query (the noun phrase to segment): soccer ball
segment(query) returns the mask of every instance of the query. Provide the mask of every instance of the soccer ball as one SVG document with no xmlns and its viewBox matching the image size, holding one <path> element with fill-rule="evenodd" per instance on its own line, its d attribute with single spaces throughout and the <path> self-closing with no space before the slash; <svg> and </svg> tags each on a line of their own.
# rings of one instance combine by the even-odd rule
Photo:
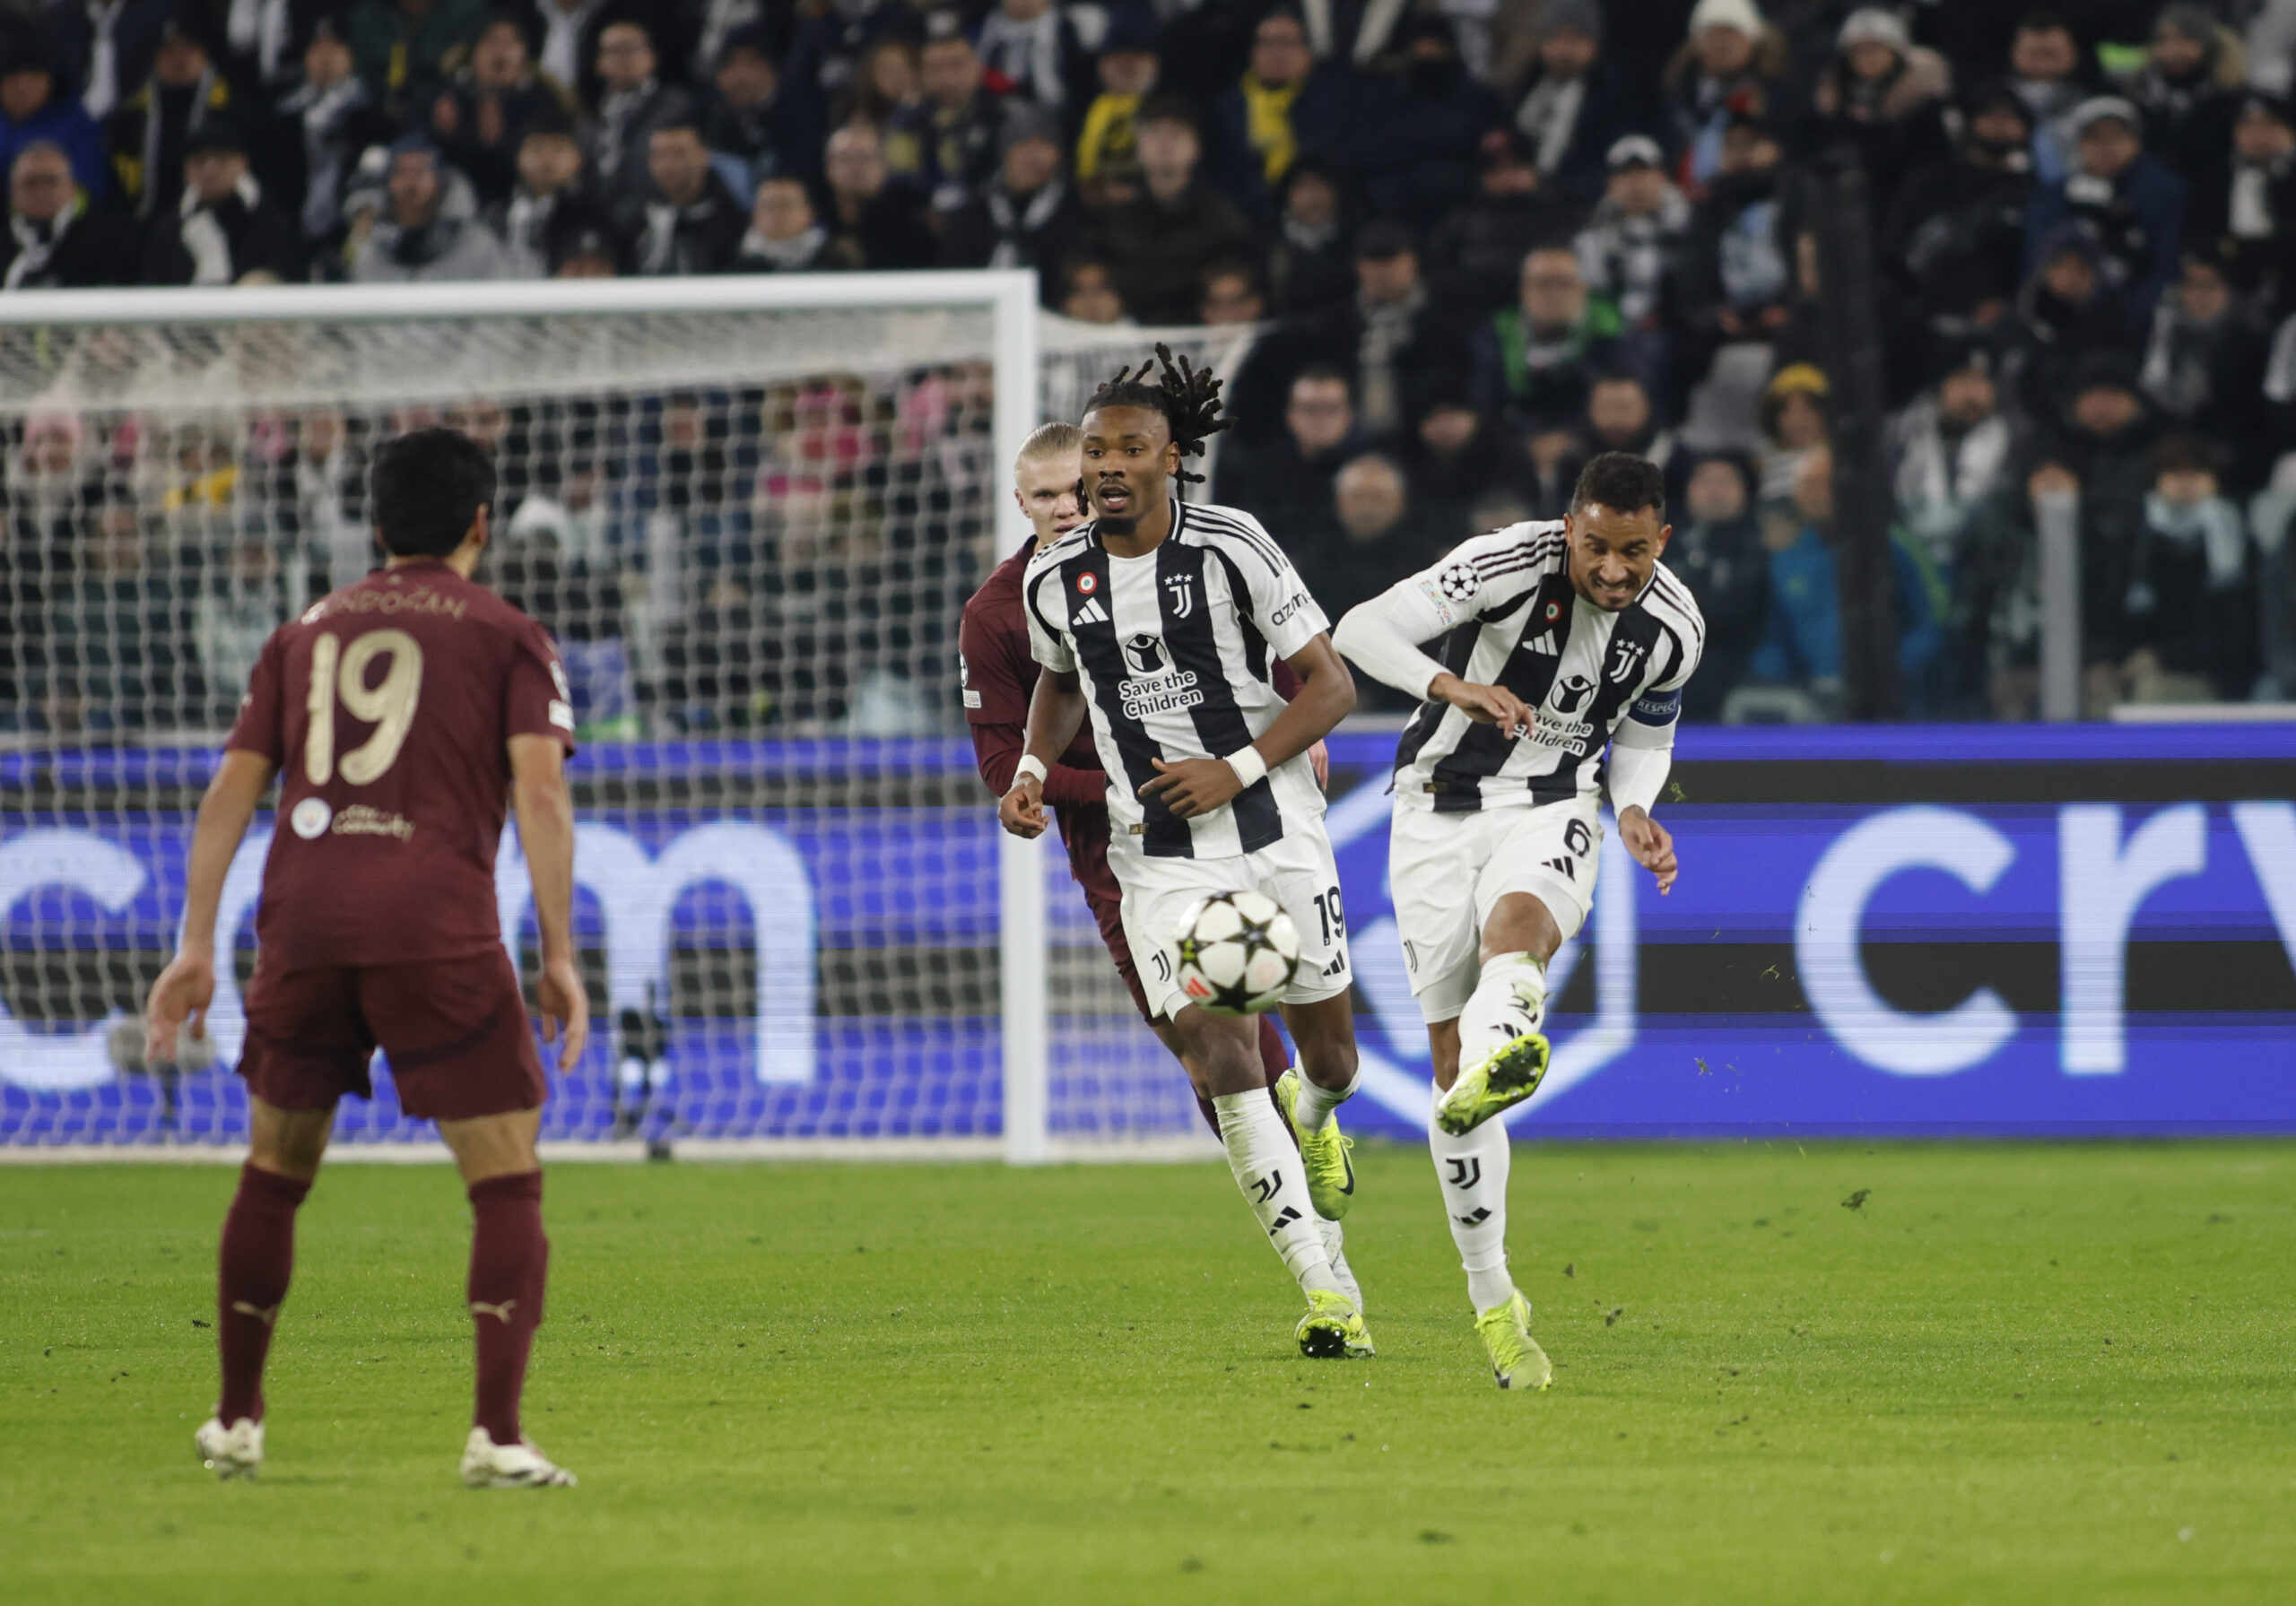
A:
<svg viewBox="0 0 2296 1606">
<path fill-rule="evenodd" d="M 1196 901 L 1182 916 L 1173 939 L 1178 984 L 1187 998 L 1212 1013 L 1233 1016 L 1256 1014 L 1274 1007 L 1291 983 L 1300 962 L 1300 938 L 1293 921 L 1274 900 L 1254 891 L 1241 890 L 1212 895 Z"/>
</svg>

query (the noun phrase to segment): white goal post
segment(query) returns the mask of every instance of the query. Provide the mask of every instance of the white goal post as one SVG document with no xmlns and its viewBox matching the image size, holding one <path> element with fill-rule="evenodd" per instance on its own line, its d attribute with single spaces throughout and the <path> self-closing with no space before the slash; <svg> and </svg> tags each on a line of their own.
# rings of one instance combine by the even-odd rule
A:
<svg viewBox="0 0 2296 1606">
<path fill-rule="evenodd" d="M 144 1066 L 132 1028 L 136 999 L 173 941 L 189 816 L 242 682 L 248 642 L 365 563 L 364 453 L 395 429 L 443 417 L 495 446 L 507 499 L 489 577 L 560 633 L 586 695 L 583 937 L 600 1003 L 594 1063 L 553 1090 L 550 1134 L 604 1149 L 673 1139 L 692 1150 L 1000 1153 L 1013 1162 L 1198 1144 L 1185 1082 L 1131 1015 L 1057 850 L 996 833 L 954 702 L 956 607 L 1025 532 L 1006 488 L 1018 443 L 1047 417 L 1077 417 L 1092 386 L 1161 341 L 1231 373 L 1253 331 L 1083 326 L 1039 311 L 1032 273 L 992 271 L 503 283 L 42 292 L 0 298 L 0 445 L 6 452 L 0 643 L 0 1155 L 98 1144 L 177 1152 L 230 1143 L 244 1127 L 230 1062 L 266 823 L 250 836 L 226 896 L 239 964 L 220 981 L 216 1068 Z M 373 1107 L 347 1104 L 339 1139 L 384 1153 L 419 1134 L 380 1085 Z M 508 843 L 500 877 L 511 946 L 532 948 L 522 869 Z"/>
</svg>

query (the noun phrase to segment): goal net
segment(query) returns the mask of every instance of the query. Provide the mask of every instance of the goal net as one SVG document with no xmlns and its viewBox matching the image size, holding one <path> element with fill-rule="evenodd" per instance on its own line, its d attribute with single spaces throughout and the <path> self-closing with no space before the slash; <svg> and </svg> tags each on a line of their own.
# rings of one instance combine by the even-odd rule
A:
<svg viewBox="0 0 2296 1606">
<path fill-rule="evenodd" d="M 561 644 L 577 709 L 578 931 L 593 999 L 593 1047 L 574 1072 L 553 1076 L 544 1135 L 554 1140 L 1004 1146 L 1023 1159 L 1067 1143 L 1119 1146 L 1187 1139 L 1196 1115 L 1183 1080 L 1134 1018 L 1058 853 L 1003 838 L 974 765 L 955 691 L 955 635 L 963 600 L 1026 533 L 1007 491 L 1013 447 L 1044 418 L 1076 418 L 1092 386 L 1163 337 L 1197 360 L 1232 365 L 1249 333 L 1093 329 L 1038 314 L 1030 275 L 987 273 L 626 282 L 40 295 L 0 303 L 0 433 L 6 519 L 0 553 L 0 1146 L 226 1144 L 246 1133 L 237 1057 L 269 814 L 260 814 L 227 880 L 220 938 L 233 954 L 212 1011 L 213 1063 L 144 1064 L 141 998 L 174 945 L 193 814 L 261 643 L 281 621 L 371 567 L 364 475 L 375 447 L 402 429 L 445 421 L 489 444 L 498 459 L 497 536 L 481 577 L 548 626 Z M 337 1142 L 406 1142 L 433 1135 L 401 1113 L 381 1064 L 373 1101 L 344 1103 Z M 537 959 L 527 885 L 511 833 L 497 872 L 506 937 L 530 977 Z"/>
</svg>

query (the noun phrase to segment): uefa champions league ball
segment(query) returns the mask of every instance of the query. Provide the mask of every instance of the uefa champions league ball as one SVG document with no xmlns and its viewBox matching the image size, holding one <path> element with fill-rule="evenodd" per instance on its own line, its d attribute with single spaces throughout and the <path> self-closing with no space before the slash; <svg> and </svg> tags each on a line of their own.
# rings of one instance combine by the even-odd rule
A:
<svg viewBox="0 0 2296 1606">
<path fill-rule="evenodd" d="M 1257 1014 L 1276 1006 L 1300 964 L 1300 938 L 1292 919 L 1271 899 L 1257 892 L 1241 890 L 1208 896 L 1192 904 L 1181 917 L 1173 939 L 1178 985 L 1187 998 L 1212 1013 L 1233 1016 Z"/>
</svg>

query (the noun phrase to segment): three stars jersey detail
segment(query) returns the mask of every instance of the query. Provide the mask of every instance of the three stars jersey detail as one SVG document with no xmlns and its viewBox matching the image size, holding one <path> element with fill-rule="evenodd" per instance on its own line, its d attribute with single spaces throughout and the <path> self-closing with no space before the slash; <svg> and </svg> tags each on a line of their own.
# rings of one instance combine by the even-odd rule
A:
<svg viewBox="0 0 2296 1606">
<path fill-rule="evenodd" d="M 1399 802 L 1446 812 L 1539 805 L 1600 794 L 1606 746 L 1670 747 L 1682 692 L 1702 652 L 1704 623 L 1687 587 L 1661 564 L 1637 600 L 1615 614 L 1584 602 L 1570 581 L 1563 522 L 1526 522 L 1465 543 L 1438 563 L 1404 580 L 1367 605 L 1413 641 L 1427 643 L 1444 670 L 1468 682 L 1505 686 L 1535 711 L 1534 728 L 1520 740 L 1434 699 L 1425 700 L 1410 719 L 1397 749 L 1396 787 Z"/>
<path fill-rule="evenodd" d="M 1222 507 L 1174 502 L 1172 532 L 1152 551 L 1134 559 L 1111 556 L 1089 522 L 1034 557 L 1022 583 L 1032 656 L 1048 669 L 1079 674 L 1096 748 L 1109 777 L 1111 829 L 1135 837 L 1151 857 L 1225 857 L 1257 852 L 1323 814 L 1324 803 L 1306 753 L 1284 761 L 1221 809 L 1188 820 L 1177 818 L 1160 797 L 1143 798 L 1138 788 L 1159 775 L 1155 760 L 1229 757 L 1264 734 L 1286 705 L 1272 682 L 1274 662 L 1294 656 L 1329 625 L 1287 557 L 1250 515 Z"/>
</svg>

